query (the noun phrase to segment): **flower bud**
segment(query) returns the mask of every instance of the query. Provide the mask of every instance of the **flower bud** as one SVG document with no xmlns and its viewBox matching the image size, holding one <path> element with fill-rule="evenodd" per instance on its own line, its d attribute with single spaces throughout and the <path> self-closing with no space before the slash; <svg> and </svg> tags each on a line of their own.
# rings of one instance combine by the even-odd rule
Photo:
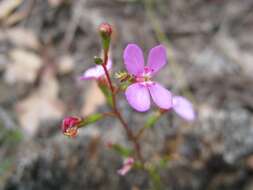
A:
<svg viewBox="0 0 253 190">
<path fill-rule="evenodd" d="M 112 32 L 112 28 L 110 24 L 106 23 L 102 23 L 99 27 L 99 30 L 102 41 L 102 45 L 104 52 L 106 52 L 107 53 L 109 49 L 110 45 L 111 36 Z"/>
<path fill-rule="evenodd" d="M 105 37 L 110 37 L 112 33 L 112 26 L 110 24 L 106 23 L 102 23 L 101 25 L 100 23 L 99 30 L 100 34 Z"/>
<path fill-rule="evenodd" d="M 94 56 L 94 60 L 95 64 L 100 65 L 104 64 L 103 63 L 103 61 L 100 57 Z"/>
<path fill-rule="evenodd" d="M 72 137 L 72 138 L 77 136 L 78 128 L 79 123 L 80 125 L 81 119 L 82 118 L 71 116 L 67 117 L 63 120 L 61 127 L 61 129 L 64 135 L 71 137 Z"/>
</svg>

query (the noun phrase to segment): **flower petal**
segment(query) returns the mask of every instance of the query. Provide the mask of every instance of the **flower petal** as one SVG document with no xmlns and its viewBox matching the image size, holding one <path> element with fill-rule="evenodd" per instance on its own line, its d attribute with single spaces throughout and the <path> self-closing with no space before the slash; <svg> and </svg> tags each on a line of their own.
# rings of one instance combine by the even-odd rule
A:
<svg viewBox="0 0 253 190">
<path fill-rule="evenodd" d="M 147 87 L 143 85 L 138 83 L 134 83 L 127 88 L 125 93 L 126 97 L 127 100 L 131 107 L 132 107 L 136 110 L 140 112 L 144 112 L 148 110 L 150 107 L 150 96 Z"/>
<path fill-rule="evenodd" d="M 85 80 L 96 79 L 104 75 L 104 72 L 102 66 L 98 65 L 94 67 L 92 67 L 86 70 L 82 76 L 80 78 L 81 80 Z"/>
<path fill-rule="evenodd" d="M 127 166 L 124 166 L 116 172 L 118 173 L 118 174 L 122 176 L 126 175 L 131 169 L 133 167 L 129 165 L 125 165 Z"/>
<path fill-rule="evenodd" d="M 109 58 L 106 65 L 107 70 L 111 70 L 112 66 L 112 60 Z"/>
<path fill-rule="evenodd" d="M 166 48 L 162 45 L 158 45 L 150 50 L 148 57 L 148 61 L 147 65 L 152 71 L 152 75 L 153 75 L 161 69 L 167 63 Z"/>
<path fill-rule="evenodd" d="M 131 169 L 132 168 L 134 163 L 134 159 L 131 157 L 128 158 L 124 161 L 123 166 L 122 168 L 118 170 L 118 174 L 123 176 L 127 174 Z"/>
<path fill-rule="evenodd" d="M 127 70 L 130 74 L 137 75 L 142 73 L 144 69 L 144 62 L 143 53 L 139 46 L 135 44 L 130 44 L 125 48 L 124 53 L 124 63 Z"/>
<path fill-rule="evenodd" d="M 105 73 L 102 66 L 101 65 L 97 65 L 95 66 L 90 68 L 86 70 L 82 76 L 81 75 L 80 80 L 86 80 L 97 79 L 102 76 L 106 74 Z M 112 61 L 113 60 L 109 59 L 108 60 L 106 67 L 109 70 L 111 70 L 112 66 Z"/>
<path fill-rule="evenodd" d="M 155 83 L 154 81 L 154 83 L 148 86 L 151 96 L 153 100 L 157 106 L 163 109 L 170 109 L 172 106 L 172 95 L 170 91 L 169 91 L 158 83 Z"/>
<path fill-rule="evenodd" d="M 190 101 L 189 101 L 185 98 L 181 96 L 174 96 L 173 99 L 173 108 L 176 113 L 180 116 L 189 121 L 193 121 L 195 118 L 195 113 L 192 105 Z"/>
</svg>

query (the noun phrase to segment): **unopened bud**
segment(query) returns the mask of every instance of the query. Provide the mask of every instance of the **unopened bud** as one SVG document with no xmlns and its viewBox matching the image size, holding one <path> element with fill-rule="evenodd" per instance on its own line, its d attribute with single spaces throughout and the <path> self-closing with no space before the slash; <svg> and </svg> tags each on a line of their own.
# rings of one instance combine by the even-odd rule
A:
<svg viewBox="0 0 253 190">
<path fill-rule="evenodd" d="M 61 129 L 64 135 L 71 137 L 72 137 L 72 138 L 77 136 L 78 128 L 79 123 L 80 125 L 81 119 L 82 118 L 71 116 L 70 117 L 66 117 L 63 121 L 61 127 Z"/>
<path fill-rule="evenodd" d="M 107 53 L 109 49 L 110 45 L 111 36 L 112 32 L 112 28 L 110 24 L 106 23 L 102 23 L 99 27 L 99 31 L 101 36 L 102 42 L 102 46 L 104 51 Z"/>
<path fill-rule="evenodd" d="M 99 30 L 100 34 L 105 37 L 110 37 L 112 33 L 112 26 L 110 24 L 106 23 L 102 23 L 101 25 L 100 23 Z"/>
<path fill-rule="evenodd" d="M 94 56 L 94 60 L 95 64 L 100 65 L 104 64 L 103 63 L 103 61 L 100 57 Z"/>
</svg>

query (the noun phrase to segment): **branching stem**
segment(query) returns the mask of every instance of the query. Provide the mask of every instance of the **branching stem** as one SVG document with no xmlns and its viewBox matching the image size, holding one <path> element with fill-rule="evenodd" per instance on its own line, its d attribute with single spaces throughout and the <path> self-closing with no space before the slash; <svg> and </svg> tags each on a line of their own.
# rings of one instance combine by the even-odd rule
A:
<svg viewBox="0 0 253 190">
<path fill-rule="evenodd" d="M 121 123 L 125 130 L 127 134 L 128 139 L 133 143 L 135 151 L 136 151 L 136 155 L 139 161 L 141 161 L 144 165 L 144 160 L 142 156 L 141 151 L 140 145 L 137 137 L 136 139 L 135 136 L 132 131 L 129 127 L 127 123 L 125 121 L 121 113 L 118 109 L 117 107 L 116 96 L 114 89 L 114 87 L 111 80 L 108 70 L 106 67 L 106 65 L 108 61 L 108 50 L 106 51 L 104 51 L 104 57 L 102 66 L 104 70 L 106 77 L 106 78 L 108 82 L 112 97 L 112 106 L 113 112 L 118 119 Z"/>
</svg>

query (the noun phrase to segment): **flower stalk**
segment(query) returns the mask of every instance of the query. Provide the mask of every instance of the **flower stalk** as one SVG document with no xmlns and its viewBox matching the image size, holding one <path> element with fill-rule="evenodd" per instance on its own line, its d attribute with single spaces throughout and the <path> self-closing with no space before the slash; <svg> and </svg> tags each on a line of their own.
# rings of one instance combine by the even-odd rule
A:
<svg viewBox="0 0 253 190">
<path fill-rule="evenodd" d="M 103 48 L 104 53 L 103 62 L 102 66 L 111 92 L 112 98 L 112 107 L 113 113 L 114 113 L 116 118 L 118 118 L 118 119 L 124 128 L 126 132 L 128 139 L 133 143 L 136 153 L 137 159 L 144 163 L 144 160 L 142 156 L 141 151 L 140 145 L 137 138 L 135 136 L 124 119 L 121 113 L 118 109 L 117 107 L 116 96 L 113 84 L 108 70 L 106 66 L 108 61 L 109 53 L 109 46 L 108 47 L 103 45 L 104 50 Z M 109 36 L 101 35 L 102 41 L 103 44 Z M 109 44 L 110 46 L 110 40 L 108 40 L 109 42 L 108 46 Z"/>
</svg>

